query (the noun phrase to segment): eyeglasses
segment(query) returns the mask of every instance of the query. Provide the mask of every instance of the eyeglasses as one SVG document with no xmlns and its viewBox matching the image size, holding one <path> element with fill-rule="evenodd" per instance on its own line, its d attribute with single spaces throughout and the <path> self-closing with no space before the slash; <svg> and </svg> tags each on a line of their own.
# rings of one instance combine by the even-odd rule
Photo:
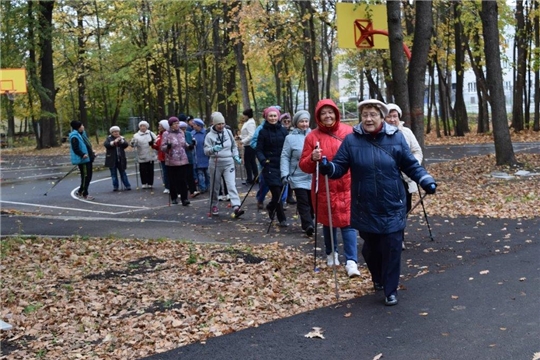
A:
<svg viewBox="0 0 540 360">
<path fill-rule="evenodd" d="M 361 117 L 365 119 L 366 118 L 370 117 L 373 118 L 377 118 L 381 116 L 382 115 L 378 112 L 366 112 L 361 114 Z"/>
</svg>

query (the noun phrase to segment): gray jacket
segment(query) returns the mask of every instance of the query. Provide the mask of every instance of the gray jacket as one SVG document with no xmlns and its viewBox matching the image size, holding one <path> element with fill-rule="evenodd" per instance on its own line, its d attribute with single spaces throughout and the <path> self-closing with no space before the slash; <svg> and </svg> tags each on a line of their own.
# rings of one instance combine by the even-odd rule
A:
<svg viewBox="0 0 540 360">
<path fill-rule="evenodd" d="M 312 175 L 303 172 L 298 165 L 302 152 L 306 135 L 311 131 L 311 129 L 303 130 L 295 128 L 290 134 L 286 136 L 280 159 L 280 166 L 281 178 L 287 177 L 290 185 L 292 189 L 300 188 L 310 190 L 311 186 Z"/>
</svg>

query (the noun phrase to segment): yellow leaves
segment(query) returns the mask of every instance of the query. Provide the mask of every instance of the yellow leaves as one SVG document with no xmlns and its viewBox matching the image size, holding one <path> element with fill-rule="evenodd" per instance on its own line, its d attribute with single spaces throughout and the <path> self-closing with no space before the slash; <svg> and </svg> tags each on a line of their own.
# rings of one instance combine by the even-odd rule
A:
<svg viewBox="0 0 540 360">
<path fill-rule="evenodd" d="M 485 275 L 489 273 L 489 270 L 483 270 L 479 272 L 481 275 Z"/>
</svg>

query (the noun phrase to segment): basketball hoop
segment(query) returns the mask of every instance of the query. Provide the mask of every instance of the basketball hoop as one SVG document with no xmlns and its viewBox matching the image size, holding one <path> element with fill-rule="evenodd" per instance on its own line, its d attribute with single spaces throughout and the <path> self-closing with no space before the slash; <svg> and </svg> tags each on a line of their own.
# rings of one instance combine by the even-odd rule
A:
<svg viewBox="0 0 540 360">
<path fill-rule="evenodd" d="M 13 93 L 9 91 L 5 91 L 6 97 L 7 95 L 8 100 L 13 101 L 15 100 L 15 93 Z"/>
</svg>

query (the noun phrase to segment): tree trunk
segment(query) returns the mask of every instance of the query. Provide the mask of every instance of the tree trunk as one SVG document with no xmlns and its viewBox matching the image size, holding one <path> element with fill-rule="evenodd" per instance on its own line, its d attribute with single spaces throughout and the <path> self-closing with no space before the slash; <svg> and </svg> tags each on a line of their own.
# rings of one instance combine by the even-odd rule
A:
<svg viewBox="0 0 540 360">
<path fill-rule="evenodd" d="M 525 81 L 525 75 L 527 71 L 527 48 L 526 50 L 528 36 L 525 31 L 525 25 L 523 0 L 518 0 L 516 3 L 516 10 L 515 14 L 516 20 L 516 24 L 514 40 L 515 48 L 517 52 L 517 58 L 514 60 L 517 67 L 515 74 L 513 90 L 512 126 L 515 131 L 521 131 L 524 129 L 523 106 L 523 100 Z"/>
<path fill-rule="evenodd" d="M 478 109 L 477 129 L 477 133 L 487 133 L 490 127 L 489 124 L 488 99 L 488 92 L 484 73 L 480 65 L 483 59 L 478 55 L 473 55 L 471 48 L 470 43 L 466 41 L 465 47 L 470 60 L 471 66 L 476 78 L 476 88 L 477 94 L 479 111 Z M 474 30 L 475 32 L 471 40 L 474 45 L 476 50 L 480 46 L 478 31 Z"/>
<path fill-rule="evenodd" d="M 498 14 L 498 5 L 496 1 L 483 0 L 480 14 L 482 22 L 484 37 L 484 49 L 486 61 L 487 83 L 490 94 L 490 100 L 493 116 L 493 127 L 496 161 L 497 165 L 507 165 L 514 166 L 516 161 L 509 131 L 505 103 L 505 97 L 503 84 L 499 43 Z"/>
<path fill-rule="evenodd" d="M 399 1 L 387 1 L 387 14 L 390 49 L 390 55 L 392 67 L 393 87 L 396 102 L 401 108 L 403 114 L 401 120 L 405 122 L 406 126 L 410 127 L 411 123 L 409 93 L 407 83 L 405 57 L 403 50 L 403 35 L 401 21 L 401 5 Z"/>
<path fill-rule="evenodd" d="M 89 128 L 87 115 L 86 92 L 86 85 L 85 81 L 86 73 L 86 65 L 84 24 L 83 19 L 84 15 L 84 3 L 79 3 L 76 8 L 77 16 L 77 67 L 77 83 L 78 105 L 78 109 L 79 121 L 81 121 L 85 127 Z"/>
<path fill-rule="evenodd" d="M 433 32 L 432 11 L 432 1 L 416 1 L 416 24 L 414 36 L 414 46 L 409 67 L 408 80 L 408 86 L 411 115 L 411 128 L 420 146 L 424 148 L 424 108 L 425 86 L 425 80 L 428 58 L 431 42 L 431 36 Z"/>
<path fill-rule="evenodd" d="M 55 1 L 41 0 L 39 3 L 39 13 L 40 61 L 40 66 L 41 70 L 40 79 L 42 90 L 40 92 L 41 116 L 39 122 L 39 126 L 38 149 L 54 147 L 59 145 L 56 135 L 55 124 L 55 120 L 57 113 L 55 106 L 56 91 L 54 83 L 53 50 L 52 44 L 53 38 L 52 34 L 53 32 L 52 17 Z"/>
<path fill-rule="evenodd" d="M 310 126 L 313 128 L 317 126 L 314 114 L 316 105 L 319 99 L 319 91 L 318 84 L 319 80 L 317 59 L 316 54 L 316 44 L 315 27 L 313 19 L 314 11 L 309 1 L 298 1 L 296 3 L 300 10 L 301 20 L 303 31 L 303 40 L 302 42 L 304 51 L 303 52 L 306 69 L 306 84 L 308 96 L 308 100 L 309 112 L 312 114 L 310 122 Z"/>
<path fill-rule="evenodd" d="M 238 70 L 240 85 L 241 88 L 242 106 L 244 110 L 251 107 L 250 103 L 248 83 L 247 76 L 246 66 L 244 62 L 244 44 L 241 38 L 239 38 L 234 41 L 233 48 L 235 55 L 236 65 Z M 238 15 L 235 16 L 237 17 L 232 20 L 233 31 L 239 32 L 238 23 Z M 231 8 L 237 8 L 237 15 L 240 10 L 243 2 L 236 1 L 231 4 Z"/>
<path fill-rule="evenodd" d="M 540 69 L 536 68 L 534 71 L 535 77 L 535 86 L 536 88 L 534 98 L 534 118 L 533 131 L 540 131 L 540 91 L 537 90 L 540 88 Z M 536 1 L 534 3 L 535 14 L 534 19 L 534 36 L 536 47 L 540 49 L 540 12 L 539 14 L 540 6 L 540 2 Z"/>
<path fill-rule="evenodd" d="M 463 93 L 463 78 L 465 70 L 463 65 L 465 60 L 465 54 L 463 50 L 464 45 L 463 42 L 463 28 L 461 22 L 461 1 L 453 1 L 454 17 L 455 54 L 455 64 L 456 81 L 454 114 L 456 123 L 455 132 L 455 136 L 463 136 L 469 131 L 468 122 L 468 118 Z"/>
</svg>

